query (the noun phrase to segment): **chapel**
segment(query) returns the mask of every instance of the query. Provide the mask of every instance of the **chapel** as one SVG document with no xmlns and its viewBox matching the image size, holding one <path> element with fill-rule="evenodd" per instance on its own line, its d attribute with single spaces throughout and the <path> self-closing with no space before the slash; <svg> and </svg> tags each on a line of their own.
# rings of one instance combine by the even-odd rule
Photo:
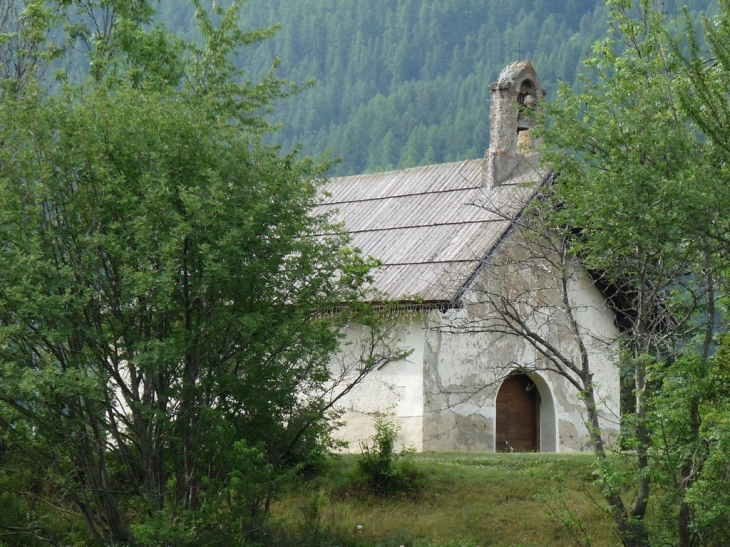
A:
<svg viewBox="0 0 730 547">
<path fill-rule="evenodd" d="M 399 425 L 402 445 L 421 451 L 582 451 L 590 448 L 583 404 L 576 388 L 553 368 L 529 340 L 480 326 L 488 324 L 492 312 L 484 291 L 500 291 L 504 302 L 519 302 L 519 290 L 543 290 L 548 302 L 555 272 L 551 263 L 524 253 L 525 241 L 518 222 L 526 208 L 552 180 L 552 174 L 541 165 L 532 139 L 533 112 L 546 96 L 536 71 L 528 60 L 510 63 L 490 87 L 490 146 L 483 158 L 379 173 L 336 178 L 326 182 L 318 212 L 342 223 L 352 238 L 352 246 L 382 262 L 373 279 L 374 298 L 388 302 L 397 319 L 400 344 L 412 351 L 407 358 L 387 363 L 372 372 L 339 402 L 343 425 L 337 434 L 356 452 L 372 433 L 375 418 L 389 415 Z M 601 426 L 607 442 L 617 437 L 619 425 L 619 372 L 615 361 L 618 330 L 612 308 L 576 259 L 570 289 L 581 331 L 587 340 L 599 394 Z M 537 312 L 525 312 L 548 341 L 572 356 L 577 351 L 558 314 L 539 318 Z M 355 345 L 362 334 L 354 324 L 348 331 L 349 342 Z"/>
</svg>

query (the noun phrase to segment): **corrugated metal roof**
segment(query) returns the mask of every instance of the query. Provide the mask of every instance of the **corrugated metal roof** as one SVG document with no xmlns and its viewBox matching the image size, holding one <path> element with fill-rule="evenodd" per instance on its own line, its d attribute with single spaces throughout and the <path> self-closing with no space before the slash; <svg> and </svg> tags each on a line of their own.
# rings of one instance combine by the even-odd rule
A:
<svg viewBox="0 0 730 547">
<path fill-rule="evenodd" d="M 524 162 L 511 178 L 492 190 L 485 188 L 482 183 L 486 160 L 479 159 L 386 172 L 330 179 L 323 187 L 322 203 L 316 210 L 316 214 L 330 214 L 333 222 L 342 222 L 352 237 L 352 246 L 358 248 L 365 254 L 379 259 L 384 264 L 375 275 L 374 288 L 389 300 L 404 301 L 449 302 L 456 296 L 486 256 L 493 250 L 509 227 L 514 216 L 522 210 L 534 194 L 536 185 L 543 177 L 533 162 Z"/>
</svg>

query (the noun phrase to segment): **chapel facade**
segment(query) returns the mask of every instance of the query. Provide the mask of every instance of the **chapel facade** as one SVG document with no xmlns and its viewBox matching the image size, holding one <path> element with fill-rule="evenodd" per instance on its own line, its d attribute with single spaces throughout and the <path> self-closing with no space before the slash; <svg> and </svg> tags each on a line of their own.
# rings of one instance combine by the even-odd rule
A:
<svg viewBox="0 0 730 547">
<path fill-rule="evenodd" d="M 590 449 L 584 405 L 575 386 L 557 372 L 531 340 L 494 328 L 494 298 L 519 308 L 523 297 L 539 290 L 545 309 L 520 310 L 543 337 L 570 356 L 578 351 L 565 318 L 558 312 L 550 312 L 551 285 L 555 280 L 555 265 L 532 254 L 519 222 L 526 208 L 553 177 L 540 163 L 531 132 L 535 117 L 531 115 L 546 95 L 530 61 L 518 61 L 507 66 L 491 86 L 490 147 L 483 158 L 388 172 L 339 178 L 328 181 L 318 212 L 344 224 L 356 248 L 382 262 L 373 282 L 374 298 L 390 302 L 401 345 L 412 350 L 408 358 L 387 363 L 372 372 L 340 402 L 343 425 L 338 434 L 354 452 L 372 433 L 375 418 L 390 414 L 400 427 L 401 443 L 421 451 L 577 451 Z M 619 434 L 619 377 L 615 356 L 619 334 L 613 311 L 577 260 L 570 263 L 570 295 L 579 329 L 590 355 L 598 397 L 602 431 L 608 443 Z M 362 326 L 351 325 L 347 333 L 352 348 L 365 335 Z"/>
</svg>

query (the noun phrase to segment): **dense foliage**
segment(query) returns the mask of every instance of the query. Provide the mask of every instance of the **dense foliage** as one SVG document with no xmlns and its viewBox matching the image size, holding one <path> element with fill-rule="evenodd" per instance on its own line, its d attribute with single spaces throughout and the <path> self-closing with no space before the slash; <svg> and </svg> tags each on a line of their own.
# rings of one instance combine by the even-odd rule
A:
<svg viewBox="0 0 730 547">
<path fill-rule="evenodd" d="M 281 29 L 273 38 L 246 50 L 236 63 L 257 78 L 267 71 L 270 58 L 281 57 L 280 74 L 302 85 L 314 78 L 317 83 L 294 98 L 278 105 L 274 119 L 285 126 L 273 139 L 287 149 L 300 142 L 306 154 L 317 155 L 328 149 L 343 162 L 332 167 L 331 174 L 352 174 L 481 157 L 489 145 L 489 84 L 495 81 L 504 65 L 519 58 L 531 60 L 552 99 L 560 81 L 574 84 L 581 69 L 580 61 L 590 54 L 592 44 L 605 34 L 607 10 L 604 2 L 597 0 L 397 0 L 296 0 L 248 0 L 242 15 L 248 29 L 281 24 Z M 191 13 L 172 0 L 161 0 L 160 17 L 176 32 L 190 35 Z M 664 2 L 663 10 L 677 15 L 680 5 L 689 5 L 694 20 L 702 10 L 717 11 L 712 0 L 670 1 Z"/>
<path fill-rule="evenodd" d="M 593 56 L 586 62 L 596 78 L 577 91 L 564 85 L 553 108 L 544 134 L 550 150 L 546 159 L 560 175 L 555 187 L 553 223 L 570 228 L 572 253 L 614 290 L 614 303 L 622 308 L 623 344 L 627 394 L 633 397 L 633 408 L 623 409 L 624 455 L 633 462 L 633 473 L 617 473 L 609 465 L 601 465 L 600 482 L 624 546 L 666 545 L 723 545 L 730 531 L 727 481 L 730 465 L 726 456 L 730 433 L 727 428 L 728 393 L 723 379 L 727 376 L 727 336 L 715 355 L 716 332 L 728 330 L 722 315 L 730 285 L 728 210 L 730 206 L 728 130 L 730 57 L 730 2 L 720 1 L 720 16 L 704 19 L 702 32 L 696 35 L 690 16 L 669 17 L 648 0 L 636 2 L 616 0 L 609 2 L 611 30 L 607 39 L 595 43 Z M 650 506 L 660 517 L 660 526 L 648 526 L 645 520 Z M 620 486 L 630 485 L 628 495 Z"/>
<path fill-rule="evenodd" d="M 237 6 L 210 14 L 198 5 L 197 18 L 202 39 L 196 46 L 149 25 L 153 11 L 148 1 L 82 1 L 5 4 L 4 28 L 8 58 L 0 88 L 0 415 L 1 541 L 69 543 L 68 527 L 95 544 L 186 545 L 240 544 L 266 511 L 279 484 L 329 449 L 331 403 L 350 385 L 334 386 L 328 364 L 340 341 L 338 322 L 347 318 L 326 311 L 361 298 L 370 263 L 345 247 L 346 238 L 324 218 L 312 215 L 321 166 L 260 143 L 268 128 L 257 112 L 283 93 L 281 81 L 269 75 L 257 84 L 239 83 L 240 72 L 228 61 L 234 50 L 264 34 L 240 32 Z M 48 64 L 66 57 L 70 45 L 88 55 L 88 78 L 78 83 L 63 82 L 50 94 L 41 76 Z M 366 359 L 351 364 L 361 375 L 387 357 L 371 348 Z"/>
</svg>

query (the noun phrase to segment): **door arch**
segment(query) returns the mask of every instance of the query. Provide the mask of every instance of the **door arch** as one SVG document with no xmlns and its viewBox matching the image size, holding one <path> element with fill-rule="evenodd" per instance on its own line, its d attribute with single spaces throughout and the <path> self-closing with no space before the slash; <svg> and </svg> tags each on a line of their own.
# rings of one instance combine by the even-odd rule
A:
<svg viewBox="0 0 730 547">
<path fill-rule="evenodd" d="M 496 451 L 505 452 L 528 452 L 540 450 L 540 418 L 541 398 L 536 382 L 524 373 L 512 373 L 501 385 L 496 398 L 496 440 L 495 445 Z"/>
</svg>

